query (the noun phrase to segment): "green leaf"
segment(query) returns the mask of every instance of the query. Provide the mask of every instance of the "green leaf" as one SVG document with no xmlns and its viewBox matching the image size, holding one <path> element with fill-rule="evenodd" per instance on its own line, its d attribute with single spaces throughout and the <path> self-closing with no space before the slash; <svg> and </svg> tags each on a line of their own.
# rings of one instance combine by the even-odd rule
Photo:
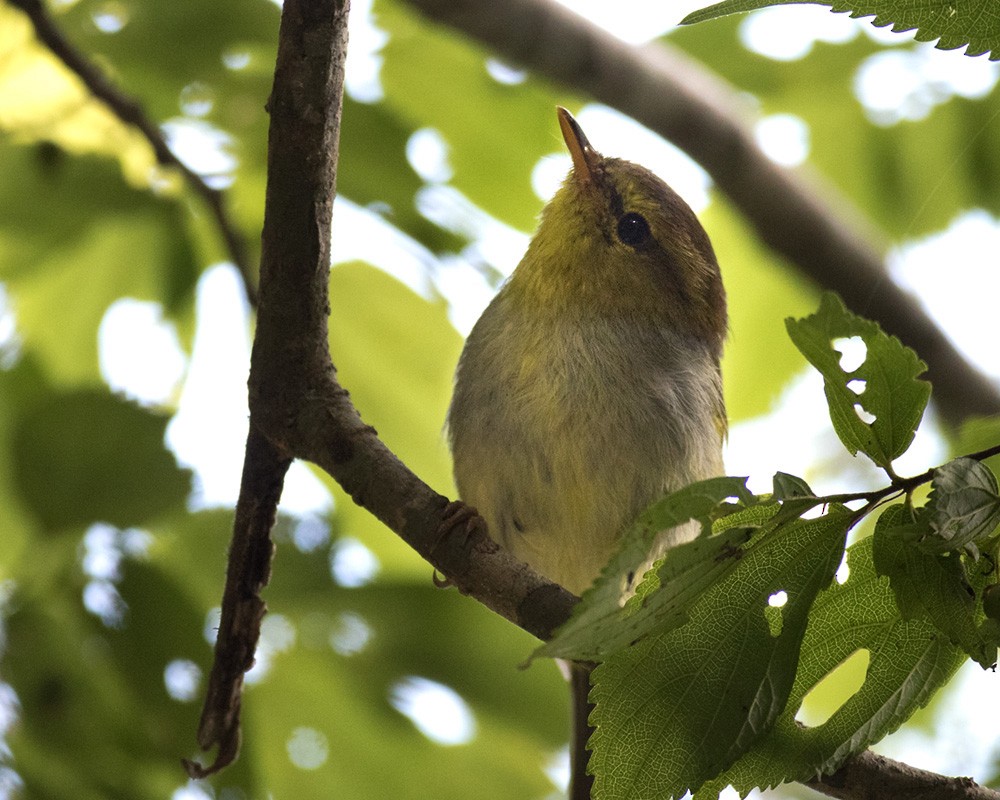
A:
<svg viewBox="0 0 1000 800">
<path fill-rule="evenodd" d="M 120 527 L 140 525 L 169 510 L 182 508 L 190 490 L 190 471 L 179 468 L 163 442 L 168 418 L 101 391 L 83 390 L 49 395 L 24 412 L 12 431 L 12 449 L 17 466 L 16 483 L 21 499 L 48 532 L 101 520 Z"/>
<path fill-rule="evenodd" d="M 784 706 L 792 686 L 809 611 L 818 593 L 829 584 L 842 558 L 846 533 L 855 515 L 839 506 L 822 518 L 792 522 L 771 535 L 762 534 L 741 554 L 731 553 L 732 570 L 711 584 L 691 606 L 689 623 L 608 657 L 594 672 L 591 700 L 597 704 L 591 718 L 597 729 L 591 740 L 591 768 L 596 777 L 595 798 L 678 797 L 724 769 L 766 732 Z M 672 550 L 664 563 L 670 565 Z"/>
<path fill-rule="evenodd" d="M 257 668 L 248 679 L 243 705 L 243 752 L 238 762 L 204 786 L 216 796 L 325 797 L 333 784 L 349 798 L 409 797 L 448 800 L 544 797 L 553 788 L 543 769 L 565 740 L 566 685 L 553 663 L 518 671 L 512 654 L 526 650 L 532 637 L 475 603 L 461 602 L 430 584 L 394 581 L 347 589 L 332 581 L 327 551 L 299 552 L 287 538 L 288 518 L 279 517 L 278 544 Z M 187 782 L 177 758 L 196 755 L 194 736 L 212 653 L 207 612 L 219 602 L 233 514 L 215 510 L 160 519 L 150 528 L 156 538 L 141 561 L 125 555 L 116 587 L 127 608 L 121 626 L 107 628 L 82 606 L 87 577 L 79 570 L 78 542 L 68 537 L 47 539 L 35 558 L 62 556 L 60 577 L 43 596 L 21 579 L 5 609 L 4 679 L 18 693 L 20 719 L 7 734 L 27 798 L 42 800 L 127 798 L 145 800 L 168 798 Z M 474 726 L 470 741 L 449 748 L 430 740 L 389 704 L 395 687 L 412 676 L 430 679 L 455 691 L 467 707 Z M 290 757 L 289 743 L 303 726 L 326 736 L 329 757 L 313 769 L 300 768 Z M 191 695 L 172 696 L 168 668 L 180 662 L 201 675 Z"/>
<path fill-rule="evenodd" d="M 793 498 L 811 498 L 815 496 L 813 491 L 806 481 L 800 477 L 779 471 L 773 477 L 773 492 L 775 499 L 781 500 L 785 500 Z"/>
<path fill-rule="evenodd" d="M 753 497 L 746 488 L 746 478 L 722 477 L 699 482 L 666 496 L 648 508 L 625 535 L 620 548 L 591 588 L 584 593 L 571 618 L 563 625 L 552 639 L 537 649 L 531 658 L 545 656 L 597 661 L 609 652 L 609 642 L 619 647 L 623 634 L 623 624 L 628 615 L 621 603 L 626 586 L 634 584 L 635 573 L 647 558 L 654 538 L 659 531 L 670 529 L 694 519 L 699 521 L 704 530 L 710 529 L 710 515 L 726 497 L 739 497 L 749 502 Z M 703 539 L 701 544 L 688 545 L 679 558 L 683 560 L 693 553 L 694 562 L 715 555 L 722 545 L 713 538 Z"/>
<path fill-rule="evenodd" d="M 852 18 L 874 16 L 873 24 L 878 27 L 892 26 L 893 32 L 903 32 L 916 29 L 915 40 L 920 41 L 939 40 L 936 45 L 939 49 L 948 50 L 968 45 L 966 55 L 977 56 L 990 51 L 991 60 L 1000 59 L 1000 15 L 994 0 L 969 0 L 959 4 L 951 0 L 832 0 L 826 3 L 819 0 L 725 0 L 692 13 L 682 20 L 682 24 L 690 24 L 717 18 L 726 15 L 779 5 L 809 3 L 829 6 L 833 12 L 849 12 Z"/>
<path fill-rule="evenodd" d="M 849 578 L 821 593 L 815 602 L 801 650 L 798 673 L 787 705 L 769 734 L 761 739 L 735 764 L 702 788 L 697 797 L 713 797 L 730 783 L 743 795 L 756 787 L 765 788 L 792 781 L 803 781 L 835 771 L 849 757 L 873 744 L 897 728 L 928 701 L 965 660 L 965 654 L 937 632 L 928 621 L 902 619 L 888 580 L 876 574 L 872 556 L 872 540 L 868 537 L 848 549 Z M 859 689 L 821 725 L 806 727 L 795 721 L 804 697 L 826 676 L 859 650 L 869 652 L 870 659 L 865 681 Z"/>
<path fill-rule="evenodd" d="M 891 471 L 891 462 L 906 451 L 912 441 L 930 395 L 930 384 L 917 378 L 926 370 L 926 364 L 896 338 L 885 334 L 877 324 L 848 312 L 839 298 L 833 293 L 825 293 L 818 312 L 804 319 L 785 321 L 789 335 L 800 351 L 823 376 L 826 396 L 833 425 L 842 442 L 853 455 L 863 451 L 881 468 Z M 864 343 L 866 350 L 864 362 L 850 373 L 840 365 L 842 353 L 835 348 L 838 340 L 858 336 Z M 873 417 L 871 423 L 861 419 L 858 409 Z"/>
<path fill-rule="evenodd" d="M 993 533 L 1000 521 L 1000 498 L 996 476 L 984 465 L 970 458 L 959 458 L 935 469 L 929 503 L 929 535 L 920 542 L 920 546 L 930 552 L 938 553 L 966 548 L 976 555 L 978 546 Z"/>
<path fill-rule="evenodd" d="M 977 630 L 982 614 L 977 610 L 976 593 L 970 583 L 960 556 L 956 552 L 945 555 L 932 554 L 920 549 L 897 527 L 910 522 L 911 516 L 903 505 L 894 505 L 882 513 L 875 527 L 873 547 L 874 564 L 878 574 L 888 577 L 903 618 L 927 620 L 986 669 L 996 661 L 996 646 L 985 643 Z"/>
</svg>

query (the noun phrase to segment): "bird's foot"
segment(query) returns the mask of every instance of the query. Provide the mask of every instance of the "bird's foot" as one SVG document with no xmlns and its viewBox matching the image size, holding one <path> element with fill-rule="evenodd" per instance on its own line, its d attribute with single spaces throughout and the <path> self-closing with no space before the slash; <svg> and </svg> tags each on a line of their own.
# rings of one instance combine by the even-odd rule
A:
<svg viewBox="0 0 1000 800">
<path fill-rule="evenodd" d="M 432 553 L 437 550 L 445 539 L 449 536 L 458 533 L 466 542 L 472 534 L 478 530 L 485 532 L 486 524 L 475 507 L 469 505 L 459 500 L 449 502 L 444 511 L 443 517 L 437 531 L 437 539 L 432 549 Z M 432 579 L 437 588 L 446 588 L 453 585 L 452 580 L 434 571 Z"/>
</svg>

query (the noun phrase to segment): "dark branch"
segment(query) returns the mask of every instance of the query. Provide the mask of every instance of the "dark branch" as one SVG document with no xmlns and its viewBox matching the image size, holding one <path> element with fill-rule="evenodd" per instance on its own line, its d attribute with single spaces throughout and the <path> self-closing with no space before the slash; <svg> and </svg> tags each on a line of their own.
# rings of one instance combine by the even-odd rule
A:
<svg viewBox="0 0 1000 800">
<path fill-rule="evenodd" d="M 333 0 L 285 0 L 274 87 L 269 104 L 271 119 L 259 306 L 249 382 L 251 419 L 281 450 L 316 463 L 337 480 L 359 506 L 366 508 L 408 543 L 461 590 L 540 638 L 548 638 L 556 626 L 566 620 L 576 598 L 500 550 L 481 530 L 440 533 L 447 500 L 424 483 L 391 453 L 359 416 L 346 391 L 339 386 L 329 353 L 327 332 L 330 231 L 338 150 L 345 31 L 331 29 L 331 19 L 341 23 L 347 11 Z"/>
<path fill-rule="evenodd" d="M 250 425 L 215 656 L 197 739 L 203 749 L 219 746 L 216 760 L 208 767 L 185 761 L 189 775 L 202 778 L 223 768 L 238 756 L 240 711 L 244 672 L 252 665 L 265 606 L 259 594 L 269 577 L 271 548 L 270 533 L 285 473 L 293 452 L 283 445 L 280 430 L 302 401 L 298 394 L 309 387 L 305 377 L 332 373 L 327 347 L 327 291 L 330 233 L 347 33 L 347 3 L 334 0 L 287 0 L 283 5 L 272 95 L 269 103 L 268 180 L 262 238 L 261 293 L 250 371 Z"/>
<path fill-rule="evenodd" d="M 816 177 L 778 167 L 759 150 L 747 122 L 748 112 L 737 91 L 700 65 L 664 44 L 635 49 L 551 0 L 410 0 L 411 4 L 436 21 L 455 27 L 515 62 L 612 106 L 663 135 L 700 163 L 766 242 L 817 284 L 837 291 L 855 313 L 874 318 L 918 353 L 929 364 L 928 379 L 933 383 L 935 400 L 944 417 L 954 423 L 972 415 L 990 415 L 1000 412 L 1000 393 L 990 381 L 969 364 L 931 320 L 915 298 L 895 285 L 884 268 L 878 238 L 843 198 Z"/>
<path fill-rule="evenodd" d="M 330 230 L 336 171 L 346 38 L 346 0 L 284 0 L 274 83 L 269 109 L 268 182 L 262 243 L 260 298 L 249 381 L 251 425 L 216 653 L 198 740 L 204 749 L 219 745 L 216 761 L 207 768 L 186 761 L 190 775 L 200 777 L 217 771 L 235 758 L 239 745 L 239 715 L 243 673 L 251 664 L 264 606 L 258 594 L 268 579 L 270 553 L 269 530 L 289 457 L 308 458 L 326 469 L 355 500 L 396 532 L 462 591 L 540 638 L 547 638 L 566 619 L 578 599 L 503 552 L 481 529 L 441 531 L 447 501 L 414 475 L 379 440 L 373 428 L 363 423 L 338 381 L 329 355 L 327 333 Z"/>
<path fill-rule="evenodd" d="M 951 778 L 916 768 L 867 751 L 854 757 L 836 772 L 820 781 L 808 782 L 808 786 L 828 796 L 845 800 L 860 798 L 867 800 L 896 800 L 901 797 L 910 800 L 1000 800 L 1000 792 L 978 785 L 970 777 Z"/>
<path fill-rule="evenodd" d="M 48 14 L 42 0 L 9 0 L 10 4 L 22 10 L 31 21 L 38 39 L 77 76 L 92 94 L 107 105 L 120 120 L 138 129 L 149 143 L 159 164 L 180 171 L 189 185 L 203 200 L 211 211 L 224 242 L 229 258 L 240 273 L 249 302 L 256 306 L 257 298 L 254 277 L 243 236 L 229 216 L 223 193 L 211 187 L 196 173 L 187 167 L 170 149 L 157 125 L 147 116 L 140 102 L 120 89 L 100 70 L 96 64 L 70 42 Z"/>
<path fill-rule="evenodd" d="M 200 746 L 206 750 L 218 745 L 217 759 L 207 768 L 186 759 L 183 763 L 192 778 L 203 778 L 225 767 L 237 757 L 240 745 L 240 713 L 244 673 L 252 667 L 266 606 L 260 595 L 269 580 L 273 545 L 270 535 L 290 459 L 279 451 L 251 425 L 248 436 L 240 493 L 236 510 L 214 660 L 197 737 Z"/>
</svg>

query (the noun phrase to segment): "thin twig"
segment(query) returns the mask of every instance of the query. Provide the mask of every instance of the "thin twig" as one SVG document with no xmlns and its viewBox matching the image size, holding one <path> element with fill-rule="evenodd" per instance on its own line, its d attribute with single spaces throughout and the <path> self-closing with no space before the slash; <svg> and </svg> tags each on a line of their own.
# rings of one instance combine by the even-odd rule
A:
<svg viewBox="0 0 1000 800">
<path fill-rule="evenodd" d="M 257 306 L 257 291 L 244 237 L 228 214 L 224 193 L 208 185 L 201 176 L 186 166 L 171 150 L 158 126 L 149 118 L 140 102 L 117 87 L 93 61 L 71 43 L 52 19 L 41 0 L 7 0 L 10 4 L 22 10 L 32 23 L 37 37 L 63 64 L 77 76 L 92 94 L 106 104 L 119 119 L 139 130 L 150 144 L 159 165 L 179 170 L 187 182 L 208 206 L 221 235 L 230 259 L 240 274 L 248 300 L 252 306 Z"/>
<path fill-rule="evenodd" d="M 871 505 L 892 495 L 911 492 L 917 487 L 934 479 L 938 466 L 914 476 L 908 477 L 895 477 L 889 485 L 877 490 L 819 496 L 804 499 L 816 499 L 816 505 L 836 503 L 844 503 L 854 501 L 866 501 Z M 970 460 L 981 461 L 1000 454 L 1000 443 L 983 449 L 979 451 L 962 456 Z"/>
<path fill-rule="evenodd" d="M 216 772 L 234 761 L 239 752 L 241 703 L 244 673 L 252 667 L 266 606 L 260 593 L 269 581 L 273 546 L 270 534 L 274 524 L 285 475 L 291 462 L 287 456 L 279 451 L 251 424 L 248 435 L 239 499 L 237 503 L 214 659 L 197 736 L 199 744 L 205 751 L 218 745 L 216 761 L 206 767 L 186 759 L 182 762 L 191 778 L 203 778 Z"/>
</svg>

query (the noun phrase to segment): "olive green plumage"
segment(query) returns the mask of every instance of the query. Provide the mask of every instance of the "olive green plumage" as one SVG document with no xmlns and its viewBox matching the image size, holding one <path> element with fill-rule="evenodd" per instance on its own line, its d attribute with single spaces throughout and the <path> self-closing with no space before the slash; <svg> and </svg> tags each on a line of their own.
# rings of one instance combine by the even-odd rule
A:
<svg viewBox="0 0 1000 800">
<path fill-rule="evenodd" d="M 719 363 L 726 326 L 725 296 L 717 263 L 707 235 L 686 203 L 654 174 L 635 164 L 596 153 L 568 112 L 560 109 L 560 123 L 574 162 L 574 169 L 543 212 L 539 226 L 522 261 L 471 331 L 458 367 L 448 426 L 459 496 L 483 515 L 493 538 L 542 574 L 578 594 L 590 584 L 613 553 L 616 540 L 646 505 L 667 491 L 722 472 L 721 448 L 726 428 Z"/>
</svg>

